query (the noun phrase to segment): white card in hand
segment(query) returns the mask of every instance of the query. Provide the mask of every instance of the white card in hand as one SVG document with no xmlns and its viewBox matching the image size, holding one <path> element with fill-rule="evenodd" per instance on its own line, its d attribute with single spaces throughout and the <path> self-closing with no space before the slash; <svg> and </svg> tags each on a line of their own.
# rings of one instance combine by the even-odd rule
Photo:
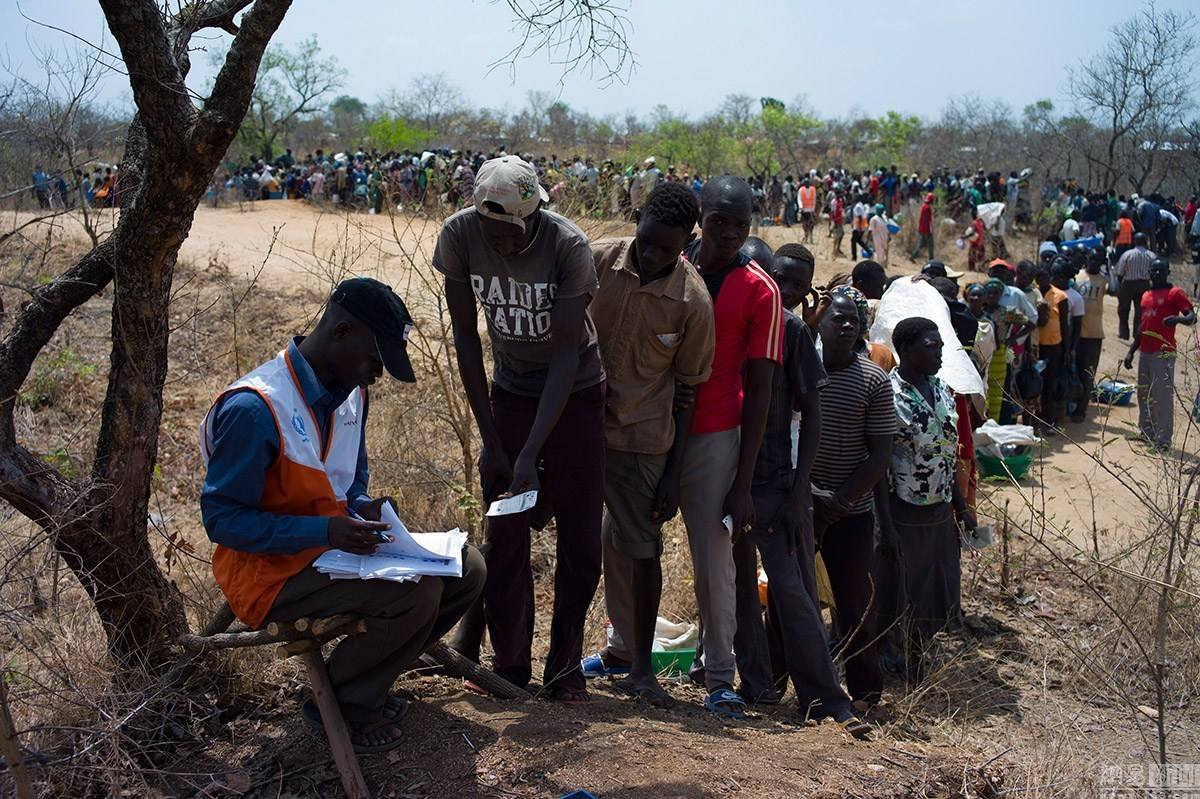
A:
<svg viewBox="0 0 1200 799">
<path fill-rule="evenodd" d="M 538 494 L 537 490 L 532 490 L 507 498 L 497 500 L 492 502 L 486 514 L 489 517 L 508 515 L 524 512 L 534 507 L 536 503 Z"/>
</svg>

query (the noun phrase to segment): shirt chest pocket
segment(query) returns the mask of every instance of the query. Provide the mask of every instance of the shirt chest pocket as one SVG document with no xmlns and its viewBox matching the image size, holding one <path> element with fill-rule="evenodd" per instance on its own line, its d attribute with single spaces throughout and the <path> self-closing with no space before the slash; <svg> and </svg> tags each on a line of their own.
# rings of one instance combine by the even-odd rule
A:
<svg viewBox="0 0 1200 799">
<path fill-rule="evenodd" d="M 673 352 L 678 346 L 680 342 L 680 334 L 676 333 L 659 333 L 654 335 L 661 346 Z"/>
<path fill-rule="evenodd" d="M 672 368 L 675 354 L 681 344 L 682 336 L 677 332 L 664 332 L 662 333 L 649 333 L 645 342 L 645 349 L 644 356 L 640 365 L 644 375 L 657 375 Z"/>
</svg>

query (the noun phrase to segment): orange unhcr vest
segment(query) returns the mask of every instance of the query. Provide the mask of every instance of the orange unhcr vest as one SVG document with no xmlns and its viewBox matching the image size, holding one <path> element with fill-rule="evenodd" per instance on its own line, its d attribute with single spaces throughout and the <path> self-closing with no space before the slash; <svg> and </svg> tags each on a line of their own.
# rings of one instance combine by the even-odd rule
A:
<svg viewBox="0 0 1200 799">
<path fill-rule="evenodd" d="M 811 212 L 815 210 L 816 206 L 816 189 L 812 186 L 807 187 L 801 186 L 799 189 L 799 197 L 801 209 L 807 212 Z"/>
<path fill-rule="evenodd" d="M 1132 244 L 1133 236 L 1133 224 L 1131 220 L 1123 217 L 1117 220 L 1118 230 L 1114 243 L 1116 245 L 1127 245 Z"/>
<path fill-rule="evenodd" d="M 362 428 L 364 393 L 357 387 L 332 415 L 324 442 L 315 415 L 305 399 L 287 351 L 231 384 L 219 395 L 200 426 L 201 451 L 206 465 L 213 449 L 213 411 L 227 394 L 247 389 L 259 395 L 271 411 L 279 436 L 279 451 L 275 463 L 267 470 L 259 510 L 279 515 L 332 517 L 346 512 L 347 493 L 355 478 Z M 283 585 L 291 577 L 308 567 L 327 547 L 313 547 L 291 554 L 266 554 L 243 552 L 219 544 L 212 557 L 213 574 L 236 616 L 252 628 L 260 626 Z"/>
</svg>

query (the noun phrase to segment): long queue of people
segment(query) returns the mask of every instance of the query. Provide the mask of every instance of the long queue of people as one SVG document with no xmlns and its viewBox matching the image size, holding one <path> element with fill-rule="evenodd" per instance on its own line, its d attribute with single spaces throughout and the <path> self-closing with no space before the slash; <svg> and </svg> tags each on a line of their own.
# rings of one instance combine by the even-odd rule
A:
<svg viewBox="0 0 1200 799">
<path fill-rule="evenodd" d="M 881 263 L 866 260 L 842 283 L 810 302 L 815 258 L 801 242 L 771 250 L 751 236 L 754 189 L 739 177 L 708 180 L 698 199 L 682 182 L 663 181 L 645 198 L 634 237 L 587 243 L 575 225 L 542 207 L 535 169 L 518 158 L 487 162 L 475 186 L 475 204 L 446 220 L 433 262 L 444 275 L 463 379 L 485 445 L 481 468 L 486 498 L 540 488 L 558 523 L 555 602 L 542 690 L 562 702 L 587 702 L 586 679 L 614 675 L 618 686 L 654 706 L 676 702 L 656 677 L 650 655 L 662 585 L 663 522 L 683 513 L 702 631 L 692 679 L 706 688 L 705 708 L 738 719 L 750 704 L 779 702 L 790 681 L 801 715 L 836 719 L 857 735 L 870 729 L 862 717 L 883 695 L 883 663 L 908 674 L 921 673 L 929 639 L 960 616 L 960 531 L 976 527 L 969 481 L 958 468 L 971 434 L 971 409 L 938 378 L 944 345 L 934 320 L 906 318 L 892 332 L 892 349 L 867 343 L 872 301 L 882 298 L 888 277 Z M 492 668 L 518 686 L 530 683 L 533 609 L 528 518 L 512 517 L 489 522 L 483 608 L 495 655 Z M 602 573 L 612 634 L 604 650 L 577 660 L 588 603 Z M 817 593 L 814 558 L 819 550 L 832 586 L 845 686 L 830 652 Z M 496 364 L 488 396 L 476 314 L 483 310 Z M 479 641 L 465 624 L 452 645 L 478 658 Z M 765 619 L 756 588 L 759 558 L 769 582 Z M 899 644 L 880 652 L 884 630 L 900 631 Z M 926 279 L 949 281 L 950 271 L 933 263 Z"/>
<path fill-rule="evenodd" d="M 1058 428 L 1057 408 L 1069 401 L 1056 375 L 1082 351 L 1093 378 L 1103 326 L 1096 261 L 1046 244 L 1039 264 L 990 263 L 991 280 L 969 286 L 967 304 L 958 300 L 957 273 L 934 261 L 921 272 L 945 296 L 958 342 L 944 342 L 933 319 L 915 315 L 894 326 L 891 348 L 867 344 L 872 300 L 881 300 L 889 279 L 879 262 L 861 262 L 849 277 L 810 302 L 815 258 L 801 242 L 771 250 L 751 237 L 755 190 L 739 177 L 714 177 L 696 195 L 681 181 L 663 181 L 645 198 L 635 236 L 582 244 L 578 227 L 541 207 L 535 168 L 517 157 L 486 163 L 472 205 L 445 222 L 433 260 L 444 275 L 464 379 L 485 447 L 484 492 L 490 497 L 541 486 L 559 525 L 555 607 L 543 686 L 555 699 L 585 702 L 587 677 L 622 676 L 621 688 L 654 705 L 675 701 L 654 676 L 650 655 L 661 589 L 662 524 L 680 510 L 687 533 L 703 635 L 691 678 L 706 687 L 709 711 L 738 718 L 748 704 L 778 702 L 790 679 L 802 714 L 832 717 L 861 733 L 868 727 L 858 716 L 881 698 L 883 662 L 910 674 L 922 672 L 929 638 L 960 615 L 960 532 L 974 529 L 975 469 L 971 431 L 990 415 L 1003 420 L 1005 399 L 1047 435 Z M 511 518 L 488 526 L 489 577 L 483 601 L 499 673 L 520 685 L 529 683 L 533 604 L 527 519 Z M 1196 321 L 1185 293 L 1167 284 L 1166 260 L 1155 258 L 1131 345 L 1146 363 L 1170 361 L 1175 326 Z M 955 395 L 938 376 L 945 345 L 979 352 L 978 369 L 998 389 L 979 397 Z M 574 663 L 589 595 L 601 575 L 613 633 L 606 649 Z M 825 643 L 813 569 L 818 550 L 832 583 L 845 689 Z M 1171 406 L 1160 401 L 1165 368 L 1152 366 L 1144 431 L 1160 444 Z M 489 403 L 483 382 L 476 310 L 483 309 L 496 363 Z M 1014 388 L 1025 367 L 1035 365 L 1045 387 L 1035 398 Z M 765 623 L 755 585 L 760 557 L 770 585 Z M 1073 421 L 1083 420 L 1090 387 L 1070 401 Z M 879 648 L 884 628 L 900 631 L 899 646 Z M 1131 256 L 1123 256 L 1115 273 L 1132 280 Z M 476 657 L 479 643 L 460 637 L 455 644 Z M 573 299 L 578 315 L 559 311 L 562 299 Z"/>
<path fill-rule="evenodd" d="M 472 205 L 446 220 L 432 263 L 443 273 L 463 377 L 484 445 L 480 469 L 486 498 L 538 488 L 558 523 L 556 594 L 542 691 L 562 702 L 587 702 L 586 679 L 618 674 L 629 693 L 664 708 L 675 701 L 656 678 L 650 657 L 661 592 L 662 524 L 681 511 L 690 549 L 703 636 L 691 677 L 707 689 L 706 709 L 739 718 L 748 704 L 778 702 L 790 680 L 802 715 L 833 717 L 857 735 L 870 729 L 859 716 L 881 697 L 880 618 L 905 633 L 899 668 L 919 673 L 928 639 L 959 614 L 959 530 L 977 524 L 956 476 L 960 427 L 959 404 L 939 378 L 943 344 L 935 322 L 908 318 L 893 331 L 894 354 L 868 345 L 869 298 L 881 296 L 887 276 L 877 262 L 858 265 L 849 284 L 832 288 L 821 303 L 808 305 L 816 259 L 802 243 L 747 251 L 755 194 L 746 180 L 724 176 L 706 182 L 699 199 L 682 182 L 664 181 L 648 194 L 632 238 L 588 242 L 574 224 L 540 206 L 548 198 L 531 163 L 510 156 L 483 164 Z M 484 607 L 497 673 L 520 686 L 532 680 L 533 583 L 529 565 L 529 518 L 490 519 Z M 819 548 L 833 585 L 847 686 L 837 677 L 818 603 L 814 559 Z M 608 648 L 580 660 L 584 616 L 602 571 L 612 634 Z M 476 318 L 482 308 L 496 366 L 488 395 Z M 756 587 L 758 557 L 770 581 L 765 624 Z M 882 603 L 871 585 L 890 577 L 904 599 Z M 479 642 L 457 637 L 454 646 L 477 657 Z"/>
</svg>

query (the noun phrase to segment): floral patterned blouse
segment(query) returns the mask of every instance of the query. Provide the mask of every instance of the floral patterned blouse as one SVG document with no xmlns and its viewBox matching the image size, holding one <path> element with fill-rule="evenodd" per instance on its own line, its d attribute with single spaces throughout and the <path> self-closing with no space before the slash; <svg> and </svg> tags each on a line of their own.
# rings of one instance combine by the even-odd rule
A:
<svg viewBox="0 0 1200 799">
<path fill-rule="evenodd" d="M 894 441 L 890 473 L 891 488 L 898 498 L 910 504 L 925 506 L 951 501 L 957 453 L 957 414 L 953 396 L 948 386 L 934 375 L 928 378 L 936 402 L 932 409 L 917 388 L 902 377 L 898 368 L 890 372 L 897 419 L 897 431 Z"/>
</svg>

